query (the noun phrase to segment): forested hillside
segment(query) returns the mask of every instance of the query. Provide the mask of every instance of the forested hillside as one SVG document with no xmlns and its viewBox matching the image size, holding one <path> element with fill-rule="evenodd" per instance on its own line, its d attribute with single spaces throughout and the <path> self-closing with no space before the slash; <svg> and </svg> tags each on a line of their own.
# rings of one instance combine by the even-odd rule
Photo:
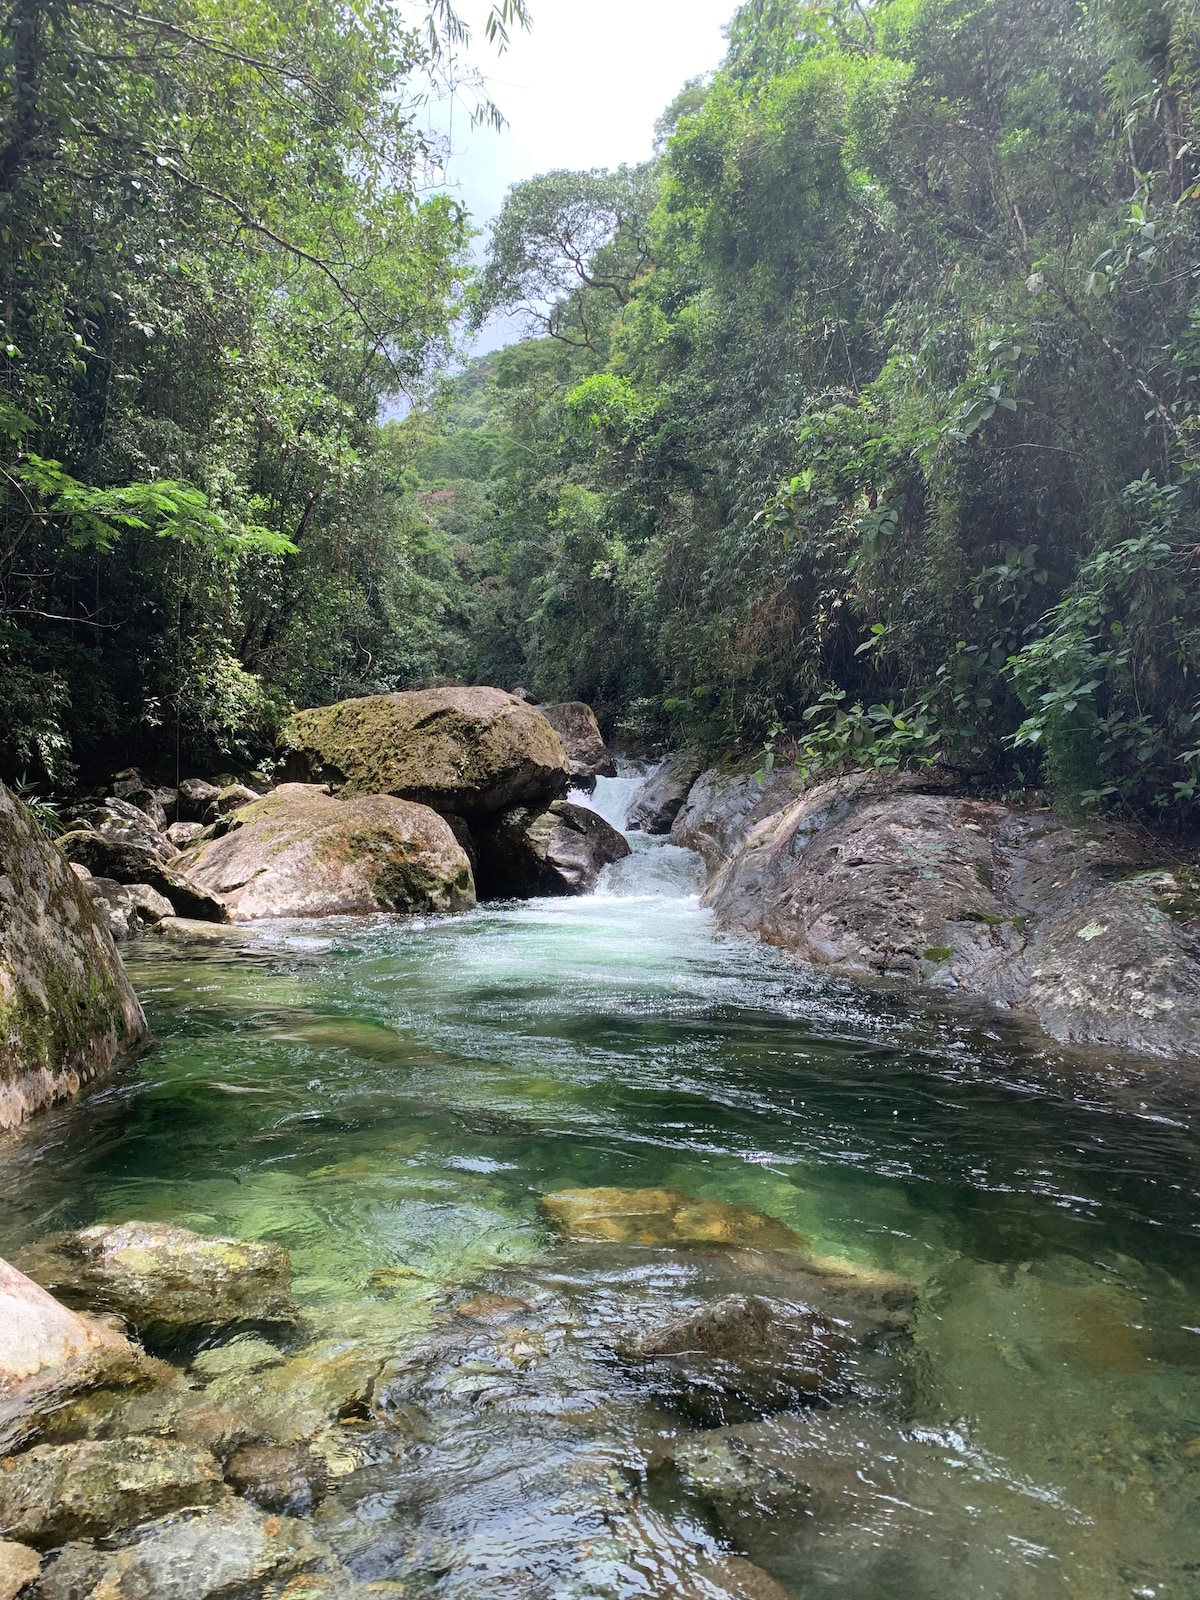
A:
<svg viewBox="0 0 1200 1600">
<path fill-rule="evenodd" d="M 873 6 L 754 0 L 734 17 L 727 61 L 711 84 L 689 84 L 661 122 L 662 156 L 642 172 L 552 174 L 516 188 L 496 229 L 483 304 L 530 308 L 543 337 L 497 357 L 460 383 L 455 456 L 431 451 L 421 470 L 456 483 L 455 504 L 475 507 L 467 540 L 476 607 L 474 673 L 595 699 L 616 722 L 724 745 L 798 740 L 802 762 L 940 763 L 996 792 L 1046 782 L 1080 801 L 1185 816 L 1200 780 L 1196 387 L 1200 361 L 1194 97 L 1200 80 L 1199 10 L 1191 1 L 901 0 Z M 485 371 L 492 407 L 481 419 L 476 396 Z"/>
<path fill-rule="evenodd" d="M 1200 577 L 1197 532 L 1200 148 L 1195 147 L 1200 35 L 1197 0 L 749 0 L 730 21 L 728 58 L 710 81 L 688 83 L 660 121 L 657 157 L 637 170 L 548 174 L 515 187 L 493 232 L 487 271 L 470 281 L 466 217 L 418 185 L 421 150 L 406 109 L 430 63 L 428 34 L 404 30 L 389 9 L 186 5 L 153 22 L 134 9 L 22 0 L 8 13 L 0 170 L 6 327 L 0 693 L 9 707 L 3 769 L 59 781 L 111 751 L 176 747 L 238 761 L 263 752 L 279 706 L 458 677 L 593 701 L 618 738 L 795 752 L 808 770 L 846 762 L 944 767 L 993 794 L 1047 786 L 1085 806 L 1113 805 L 1159 821 L 1193 819 L 1200 776 Z M 419 385 L 448 350 L 456 317 L 526 309 L 531 338 L 469 367 L 400 422 L 379 426 L 381 398 Z"/>
</svg>

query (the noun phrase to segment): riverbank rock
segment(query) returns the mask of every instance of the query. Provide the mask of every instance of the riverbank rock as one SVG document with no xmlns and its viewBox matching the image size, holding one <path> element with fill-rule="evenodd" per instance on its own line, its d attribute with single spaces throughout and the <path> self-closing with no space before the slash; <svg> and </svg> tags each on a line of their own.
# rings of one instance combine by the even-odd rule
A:
<svg viewBox="0 0 1200 1600">
<path fill-rule="evenodd" d="M 0 1451 L 13 1448 L 40 1412 L 52 1409 L 74 1393 L 105 1382 L 121 1381 L 137 1369 L 142 1356 L 135 1346 L 111 1328 L 80 1315 L 57 1301 L 42 1287 L 8 1263 L 0 1260 Z"/>
<path fill-rule="evenodd" d="M 617 773 L 616 762 L 605 744 L 592 709 L 584 702 L 565 702 L 539 706 L 539 710 L 559 736 L 569 758 L 572 783 L 581 787 L 593 786 L 597 777 L 615 777 Z"/>
<path fill-rule="evenodd" d="M 13 1128 L 38 1109 L 71 1095 L 110 1066 L 120 1053 L 140 1045 L 148 1035 L 145 1019 L 104 922 L 91 903 L 85 888 L 21 802 L 0 784 L 0 1128 Z"/>
<path fill-rule="evenodd" d="M 83 827 L 117 844 L 130 845 L 150 853 L 161 862 L 171 861 L 178 853 L 178 849 L 170 839 L 154 817 L 129 801 L 117 798 L 111 798 L 97 805 L 88 805 L 77 808 L 72 815 L 73 831 Z"/>
<path fill-rule="evenodd" d="M 180 783 L 178 793 L 178 820 L 186 822 L 211 823 L 218 814 L 218 803 L 221 792 L 217 785 L 198 778 L 189 778 Z"/>
<path fill-rule="evenodd" d="M 540 711 L 512 695 L 489 687 L 433 689 L 368 697 L 296 713 L 281 735 L 289 776 L 335 783 L 344 795 L 386 794 L 475 820 L 517 805 L 544 806 L 564 793 L 571 777 L 568 756 L 557 734 Z"/>
<path fill-rule="evenodd" d="M 92 903 L 100 913 L 114 939 L 119 942 L 126 940 L 176 914 L 172 903 L 147 884 L 121 884 L 112 879 L 89 875 L 84 881 L 86 891 Z"/>
<path fill-rule="evenodd" d="M 337 1569 L 336 1558 L 302 1520 L 263 1513 L 242 1500 L 232 1500 L 196 1514 L 175 1516 L 139 1529 L 134 1542 L 114 1551 L 86 1541 L 72 1541 L 48 1564 L 37 1589 L 37 1600 L 246 1600 L 261 1593 L 262 1584 L 304 1572 Z M 354 1591 L 347 1574 L 347 1593 Z"/>
<path fill-rule="evenodd" d="M 688 752 L 678 752 L 667 756 L 635 793 L 627 813 L 626 826 L 631 831 L 640 831 L 653 835 L 668 835 L 704 765 L 698 755 Z"/>
<path fill-rule="evenodd" d="M 710 874 L 716 871 L 736 852 L 754 826 L 795 800 L 800 781 L 795 771 L 775 770 L 769 772 L 707 769 L 695 781 L 669 830 L 671 843 L 700 853 Z"/>
<path fill-rule="evenodd" d="M 580 895 L 593 891 L 602 868 L 631 854 L 627 839 L 595 811 L 561 799 L 541 813 L 521 806 L 506 812 L 478 834 L 480 893 L 485 898 Z"/>
<path fill-rule="evenodd" d="M 63 835 L 57 842 L 57 848 L 68 861 L 85 866 L 95 878 L 104 878 L 128 885 L 146 885 L 169 901 L 176 915 L 194 920 L 224 922 L 230 919 L 221 901 L 175 869 L 183 864 L 178 851 L 174 853 L 171 865 L 166 864 L 154 850 L 140 844 L 114 839 L 91 830 L 76 830 Z"/>
<path fill-rule="evenodd" d="M 63 1445 L 41 1445 L 0 1463 L 0 1533 L 43 1549 L 74 1539 L 111 1534 L 175 1510 L 211 1504 L 224 1492 L 221 1470 L 211 1454 L 157 1438 L 135 1437 L 109 1441 L 85 1440 Z"/>
<path fill-rule="evenodd" d="M 720 927 L 751 933 L 806 960 L 845 974 L 908 979 L 1032 1013 L 1052 1036 L 1067 1041 L 1114 1044 L 1162 1055 L 1200 1054 L 1200 904 L 1187 873 L 1170 867 L 1155 842 L 1116 825 L 1077 828 L 1050 810 L 1023 810 L 922 788 L 916 780 L 860 775 L 819 784 L 752 828 L 741 847 L 711 883 L 706 898 Z"/>
<path fill-rule="evenodd" d="M 129 1222 L 114 1226 L 100 1225 L 50 1236 L 18 1253 L 20 1270 L 71 1306 L 116 1312 L 147 1338 L 158 1341 L 241 1326 L 288 1324 L 299 1315 L 291 1294 L 291 1265 L 287 1253 L 278 1245 L 201 1236 L 185 1229 L 144 1222 Z"/>
<path fill-rule="evenodd" d="M 14 1600 L 40 1574 L 41 1560 L 37 1552 L 22 1544 L 0 1539 L 0 1600 Z"/>
<path fill-rule="evenodd" d="M 337 800 L 315 785 L 286 784 L 234 813 L 232 831 L 189 852 L 183 862 L 190 881 L 217 897 L 236 921 L 278 917 L 306 917 L 404 911 L 447 913 L 470 909 L 476 901 L 470 863 L 448 824 L 428 807 L 382 794 Z"/>
<path fill-rule="evenodd" d="M 671 1190 L 600 1187 L 561 1192 L 545 1196 L 539 1202 L 543 1215 L 568 1240 L 627 1243 L 651 1246 L 737 1246 L 759 1250 L 805 1250 L 806 1240 L 782 1222 L 744 1206 L 700 1198 Z"/>
</svg>

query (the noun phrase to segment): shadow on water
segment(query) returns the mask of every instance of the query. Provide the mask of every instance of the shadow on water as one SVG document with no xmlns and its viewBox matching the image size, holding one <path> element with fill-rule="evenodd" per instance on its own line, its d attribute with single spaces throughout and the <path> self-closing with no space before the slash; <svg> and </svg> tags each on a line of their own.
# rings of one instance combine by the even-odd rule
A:
<svg viewBox="0 0 1200 1600">
<path fill-rule="evenodd" d="M 322 1514 L 324 1531 L 361 1577 L 398 1577 L 438 1596 L 593 1597 L 706 1593 L 703 1563 L 740 1550 L 801 1600 L 1200 1596 L 1200 1332 L 1195 1079 L 1170 1067 L 1061 1051 L 996 1013 L 955 1011 L 794 969 L 775 953 L 716 936 L 698 902 L 695 858 L 636 837 L 634 854 L 588 899 L 491 906 L 457 919 L 347 921 L 233 930 L 198 946 L 145 941 L 128 953 L 158 1041 L 154 1052 L 77 1105 L 57 1110 L 0 1147 L 3 1253 L 52 1229 L 137 1216 L 279 1241 L 293 1252 L 300 1294 L 318 1330 L 344 1329 L 380 1311 L 370 1286 L 388 1268 L 414 1273 L 427 1300 L 483 1283 L 523 1306 L 516 1332 L 489 1330 L 410 1382 L 430 1429 L 395 1456 L 347 1472 Z M 541 1193 L 595 1185 L 666 1188 L 752 1207 L 793 1227 L 819 1251 L 904 1277 L 921 1291 L 913 1328 L 885 1372 L 860 1373 L 850 1401 L 751 1421 L 758 1434 L 725 1441 L 749 1475 L 735 1493 L 695 1457 L 687 1420 L 612 1353 L 615 1326 L 737 1288 L 749 1269 L 716 1255 L 556 1246 L 538 1218 Z M 615 812 L 623 800 L 616 784 L 597 803 Z"/>
</svg>

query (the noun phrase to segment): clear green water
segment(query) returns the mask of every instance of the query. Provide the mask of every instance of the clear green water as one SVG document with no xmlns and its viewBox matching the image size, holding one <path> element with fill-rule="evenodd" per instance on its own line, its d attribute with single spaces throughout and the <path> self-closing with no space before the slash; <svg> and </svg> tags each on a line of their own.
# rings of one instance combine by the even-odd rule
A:
<svg viewBox="0 0 1200 1600">
<path fill-rule="evenodd" d="M 347 1487 L 325 1514 L 330 1534 L 363 1577 L 416 1572 L 430 1592 L 458 1597 L 688 1594 L 609 1548 L 628 1534 L 669 1551 L 715 1549 L 723 1537 L 687 1497 L 644 1488 L 637 1440 L 673 1425 L 596 1353 L 613 1295 L 673 1297 L 696 1291 L 703 1265 L 659 1253 L 644 1266 L 558 1246 L 538 1221 L 538 1195 L 580 1185 L 662 1186 L 757 1207 L 807 1234 L 819 1248 L 905 1275 L 922 1290 L 912 1343 L 891 1386 L 820 1418 L 819 1451 L 858 1461 L 858 1500 L 837 1522 L 761 1505 L 742 1521 L 740 1546 L 800 1600 L 1200 1596 L 1200 1271 L 1195 1079 L 1168 1069 L 1069 1057 L 1007 1021 L 946 1013 L 794 969 L 773 953 L 713 935 L 682 854 L 644 840 L 608 892 L 587 899 L 491 907 L 457 920 L 280 925 L 219 935 L 201 946 L 143 942 L 128 954 L 158 1045 L 115 1083 L 0 1146 L 0 1254 L 56 1228 L 137 1217 L 276 1240 L 292 1251 L 299 1292 L 319 1331 L 349 1333 L 390 1316 L 420 1320 L 450 1289 L 480 1283 L 528 1296 L 555 1351 L 575 1326 L 570 1371 L 556 1355 L 541 1378 L 517 1376 L 490 1412 L 466 1391 L 450 1397 L 438 1442 Z M 417 1271 L 382 1303 L 367 1279 L 388 1265 Z"/>
</svg>

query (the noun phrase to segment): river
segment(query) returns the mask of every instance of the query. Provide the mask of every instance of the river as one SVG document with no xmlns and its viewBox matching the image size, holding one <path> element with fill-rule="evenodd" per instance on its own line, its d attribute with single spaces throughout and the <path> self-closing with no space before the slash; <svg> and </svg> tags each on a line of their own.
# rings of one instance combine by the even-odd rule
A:
<svg viewBox="0 0 1200 1600">
<path fill-rule="evenodd" d="M 1068 1054 L 992 1012 L 956 1012 L 795 968 L 774 952 L 716 934 L 699 902 L 696 858 L 637 835 L 634 852 L 589 898 L 486 906 L 459 918 L 270 925 L 219 932 L 200 944 L 145 940 L 126 949 L 158 1045 L 101 1090 L 41 1118 L 0 1155 L 0 1254 L 54 1229 L 135 1217 L 278 1241 L 292 1252 L 299 1296 L 318 1332 L 351 1338 L 389 1318 L 411 1329 L 469 1284 L 519 1297 L 540 1329 L 532 1357 L 459 1365 L 398 1457 L 363 1460 L 321 1512 L 326 1534 L 361 1577 L 406 1579 L 420 1595 L 551 1600 L 706 1593 L 684 1570 L 707 1553 L 738 1547 L 798 1600 L 1093 1600 L 1200 1596 L 1200 1264 L 1195 1081 L 1176 1071 Z M 548 1191 L 597 1185 L 661 1187 L 756 1208 L 806 1235 L 816 1249 L 905 1277 L 921 1292 L 910 1338 L 840 1404 L 808 1415 L 807 1452 L 848 1466 L 851 1487 L 809 1503 L 757 1492 L 722 1520 L 681 1474 L 647 1471 L 651 1443 L 689 1425 L 604 1345 L 628 1302 L 653 1310 L 717 1291 L 703 1253 L 564 1249 L 546 1233 L 536 1203 Z M 594 805 L 619 822 L 632 780 L 599 783 Z"/>
</svg>

